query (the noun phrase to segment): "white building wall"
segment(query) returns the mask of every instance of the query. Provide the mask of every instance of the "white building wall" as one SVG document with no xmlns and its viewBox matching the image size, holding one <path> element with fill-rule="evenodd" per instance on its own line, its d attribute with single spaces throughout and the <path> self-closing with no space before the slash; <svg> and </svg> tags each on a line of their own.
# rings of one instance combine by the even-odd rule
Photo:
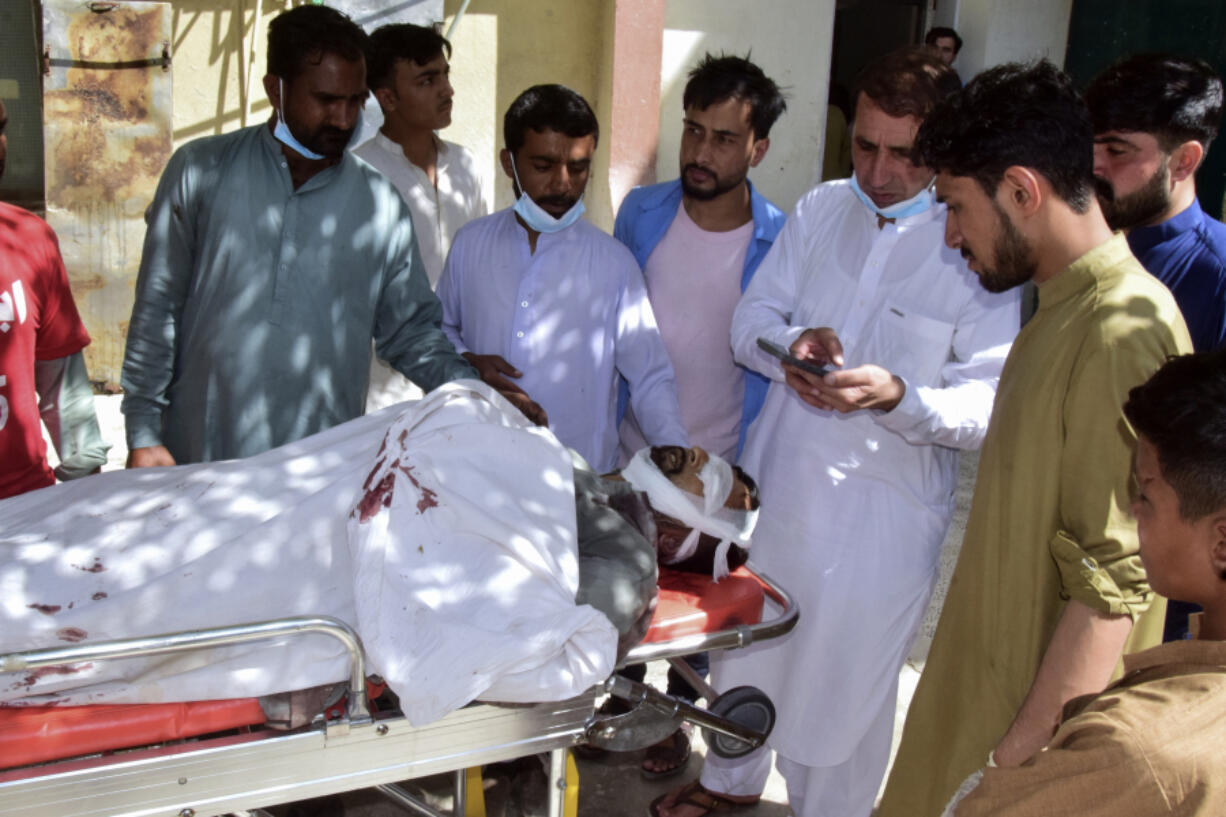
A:
<svg viewBox="0 0 1226 817">
<path fill-rule="evenodd" d="M 1043 57 L 1062 67 L 1067 42 L 1072 0 L 1028 0 L 1024 3 L 1005 0 L 957 0 L 954 26 L 964 40 L 964 46 L 955 65 L 965 82 L 984 68 L 1012 61 L 1027 61 Z"/>
</svg>

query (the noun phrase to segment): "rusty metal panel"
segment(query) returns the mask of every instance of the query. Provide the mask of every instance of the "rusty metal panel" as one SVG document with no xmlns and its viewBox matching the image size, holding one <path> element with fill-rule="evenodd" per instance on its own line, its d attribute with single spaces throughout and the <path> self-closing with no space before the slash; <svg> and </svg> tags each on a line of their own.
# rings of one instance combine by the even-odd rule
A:
<svg viewBox="0 0 1226 817">
<path fill-rule="evenodd" d="M 169 69 L 172 7 L 167 2 L 74 2 L 70 0 L 43 0 L 44 68 L 44 134 L 47 219 L 58 235 L 77 305 L 93 340 L 86 353 L 91 379 L 118 385 L 145 227 L 143 217 L 172 149 L 171 75 Z"/>
</svg>

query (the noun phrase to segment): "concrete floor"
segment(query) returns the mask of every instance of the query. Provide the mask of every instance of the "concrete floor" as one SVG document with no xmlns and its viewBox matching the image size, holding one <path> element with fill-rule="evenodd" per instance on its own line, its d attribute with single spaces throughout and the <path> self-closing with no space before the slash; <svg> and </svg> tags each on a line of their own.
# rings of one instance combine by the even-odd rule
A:
<svg viewBox="0 0 1226 817">
<path fill-rule="evenodd" d="M 643 817 L 651 800 L 699 774 L 705 749 L 700 733 L 693 738 L 694 752 L 684 773 L 665 780 L 647 781 L 638 773 L 642 752 L 611 754 L 600 760 L 578 760 L 580 780 L 579 813 L 585 817 Z M 954 519 L 942 551 L 940 572 L 931 603 L 908 661 L 901 670 L 892 759 L 900 738 L 903 721 L 926 657 L 963 536 L 978 460 L 977 453 L 962 456 Z M 543 817 L 545 800 L 545 764 L 532 757 L 515 763 L 485 770 L 487 814 L 491 817 Z M 105 470 L 122 469 L 126 455 L 119 395 L 100 395 L 94 400 L 104 438 L 112 444 Z M 735 812 L 746 817 L 784 817 L 791 814 L 782 777 L 773 770 L 760 804 Z M 373 792 L 355 792 L 344 796 L 344 817 L 395 817 L 406 813 Z M 450 777 L 444 776 L 408 784 L 428 802 L 441 810 L 450 809 Z M 280 817 L 333 817 L 334 812 L 323 809 L 280 807 L 272 811 Z M 649 669 L 648 680 L 663 689 L 665 665 L 661 662 Z"/>
</svg>

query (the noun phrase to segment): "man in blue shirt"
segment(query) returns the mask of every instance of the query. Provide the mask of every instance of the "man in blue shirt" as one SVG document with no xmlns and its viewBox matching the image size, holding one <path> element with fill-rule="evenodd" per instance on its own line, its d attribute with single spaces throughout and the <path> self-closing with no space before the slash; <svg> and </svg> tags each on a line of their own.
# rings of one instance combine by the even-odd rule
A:
<svg viewBox="0 0 1226 817">
<path fill-rule="evenodd" d="M 738 365 L 731 356 L 730 333 L 732 311 L 785 221 L 785 215 L 751 186 L 746 173 L 763 159 L 769 146 L 769 129 L 787 107 L 780 89 L 759 67 L 743 57 L 706 55 L 690 74 L 683 96 L 684 112 L 679 179 L 632 190 L 623 201 L 615 223 L 614 236 L 630 249 L 643 272 L 653 311 L 676 376 L 681 418 L 692 443 L 731 461 L 741 452 L 747 428 L 762 406 L 769 381 L 765 377 Z M 645 776 L 657 777 L 681 772 L 689 755 L 688 738 L 681 730 L 649 749 L 641 767 Z M 626 412 L 619 430 L 622 463 L 648 443 L 632 410 Z M 669 669 L 669 692 L 693 701 L 698 695 L 676 670 Z M 708 671 L 706 653 L 690 657 L 689 664 L 702 676 Z M 641 666 L 629 668 L 628 675 L 641 681 L 645 669 Z M 620 406 L 626 407 L 627 390 L 623 380 Z"/>
<path fill-rule="evenodd" d="M 787 107 L 778 86 L 749 60 L 727 56 L 716 58 L 707 55 L 691 73 L 682 99 L 685 113 L 680 155 L 681 176 L 675 180 L 632 190 L 620 205 L 613 235 L 628 247 L 644 272 L 651 302 L 679 379 L 685 376 L 681 370 L 695 361 L 669 341 L 668 324 L 681 320 L 657 294 L 658 284 L 652 268 L 652 255 L 679 219 L 689 221 L 713 244 L 717 236 L 750 226 L 747 245 L 728 250 L 744 257 L 739 273 L 739 291 L 743 292 L 785 221 L 785 214 L 752 187 L 746 173 L 763 159 L 769 146 L 769 129 Z M 693 442 L 730 457 L 740 452 L 747 427 L 760 409 L 768 383 L 765 377 L 740 367 L 744 375 L 744 400 L 735 452 L 723 452 L 688 426 L 686 389 L 679 383 L 682 414 Z M 720 330 L 727 346 L 731 314 Z M 623 459 L 639 447 L 627 451 L 627 433 L 623 425 Z M 732 365 L 730 348 L 726 353 Z"/>
<path fill-rule="evenodd" d="M 1148 271 L 1168 286 L 1182 311 L 1197 351 L 1206 351 L 1226 345 L 1226 226 L 1203 213 L 1197 201 L 1194 176 L 1217 132 L 1223 105 L 1223 85 L 1210 66 L 1200 59 L 1153 53 L 1133 56 L 1111 66 L 1093 81 L 1084 95 L 1092 116 L 1095 135 L 1095 168 L 1100 202 L 1111 228 L 1125 231 L 1132 251 Z"/>
<path fill-rule="evenodd" d="M 1126 231 L 1129 247 L 1144 267 L 1169 287 L 1184 316 L 1196 351 L 1207 351 L 1226 346 L 1226 226 L 1203 213 L 1196 196 L 1194 175 L 1218 130 L 1223 104 L 1223 85 L 1206 61 L 1152 52 L 1129 57 L 1108 68 L 1091 83 L 1085 95 L 1095 130 L 1094 169 L 1100 202 L 1111 228 Z M 1200 608 L 1174 599 L 1168 606 L 1164 641 L 1178 640 L 1188 636 L 1188 615 Z"/>
</svg>

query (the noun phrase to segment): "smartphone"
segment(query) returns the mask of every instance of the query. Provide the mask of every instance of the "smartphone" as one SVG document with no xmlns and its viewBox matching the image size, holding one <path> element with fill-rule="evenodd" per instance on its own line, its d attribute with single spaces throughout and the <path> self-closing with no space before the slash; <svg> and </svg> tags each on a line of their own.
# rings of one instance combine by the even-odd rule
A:
<svg viewBox="0 0 1226 817">
<path fill-rule="evenodd" d="M 796 358 L 786 349 L 781 346 L 763 338 L 759 337 L 756 342 L 760 348 L 778 359 L 806 372 L 822 377 L 832 371 L 831 367 L 823 366 L 810 360 L 804 360 Z"/>
</svg>

